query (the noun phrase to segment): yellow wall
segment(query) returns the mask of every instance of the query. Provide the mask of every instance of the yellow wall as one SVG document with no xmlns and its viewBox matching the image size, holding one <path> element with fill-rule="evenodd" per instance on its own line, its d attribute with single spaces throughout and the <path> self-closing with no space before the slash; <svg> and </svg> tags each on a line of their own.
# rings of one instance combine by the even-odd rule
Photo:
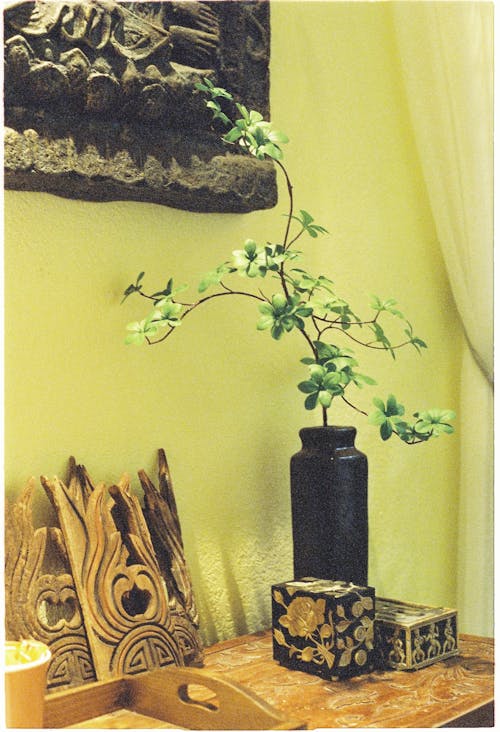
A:
<svg viewBox="0 0 500 732">
<path fill-rule="evenodd" d="M 242 215 L 208 215 L 183 212 L 154 205 L 124 202 L 98 204 L 66 200 L 48 194 L 5 193 L 5 265 L 6 491 L 13 496 L 31 475 L 65 475 L 69 455 L 84 463 L 94 479 L 109 482 L 143 467 L 154 474 L 156 448 L 163 446 L 168 454 L 206 642 L 269 626 L 271 583 L 292 577 L 288 475 L 289 456 L 299 448 L 298 428 L 319 422 L 319 415 L 306 414 L 296 385 L 303 377 L 301 339 L 292 336 L 278 343 L 255 330 L 256 312 L 251 301 L 217 301 L 192 316 L 168 343 L 153 349 L 124 346 L 124 324 L 146 314 L 141 302 L 132 298 L 120 307 L 121 291 L 144 268 L 152 288 L 162 288 L 169 276 L 196 283 L 200 275 L 222 261 L 249 236 L 261 242 L 279 238 L 287 203 L 283 194 L 276 210 Z M 330 275 L 340 291 L 361 310 L 370 293 L 396 297 L 430 348 L 420 359 L 413 350 L 402 354 L 395 365 L 386 354 L 362 359 L 363 371 L 375 376 L 381 386 L 360 393 L 360 403 L 368 409 L 373 395 L 393 392 L 412 410 L 433 406 L 452 407 L 458 403 L 454 366 L 462 337 L 437 242 L 411 132 L 400 77 L 390 12 L 385 3 L 277 2 L 272 5 L 271 105 L 276 126 L 291 137 L 285 159 L 294 182 L 297 206 L 310 211 L 332 234 L 308 245 L 308 268 Z M 370 581 L 380 594 L 416 601 L 455 605 L 458 439 L 447 438 L 413 448 L 391 441 L 385 445 L 365 419 L 339 407 L 333 421 L 358 426 L 357 446 L 370 456 Z M 41 487 L 36 509 L 41 521 L 47 513 Z"/>
</svg>

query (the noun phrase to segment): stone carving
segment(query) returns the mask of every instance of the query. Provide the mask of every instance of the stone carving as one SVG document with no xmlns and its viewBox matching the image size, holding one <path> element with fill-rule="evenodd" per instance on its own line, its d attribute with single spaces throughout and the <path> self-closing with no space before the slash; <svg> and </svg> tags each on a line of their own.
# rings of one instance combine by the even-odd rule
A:
<svg viewBox="0 0 500 732">
<path fill-rule="evenodd" d="M 42 484 L 55 510 L 59 527 L 32 529 L 31 500 L 35 484 L 33 478 L 14 505 L 7 504 L 6 559 L 6 633 L 8 638 L 34 637 L 48 644 L 53 654 L 48 683 L 48 691 L 126 674 L 134 674 L 168 665 L 201 665 L 202 646 L 198 631 L 198 617 L 183 550 L 182 538 L 165 453 L 160 451 L 159 492 L 143 470 L 139 474 L 146 493 L 144 510 L 130 490 L 130 481 L 125 474 L 117 485 L 94 484 L 85 468 L 70 458 L 69 482 L 41 477 Z M 49 536 L 54 546 L 46 551 Z"/>
<path fill-rule="evenodd" d="M 6 187 L 50 192 L 93 200 L 129 199 L 150 201 L 201 211 L 242 211 L 272 206 L 277 201 L 273 165 L 228 153 L 216 135 L 207 135 L 211 119 L 194 85 L 203 76 L 210 77 L 259 110 L 268 114 L 269 13 L 266 0 L 215 2 L 119 2 L 115 0 L 36 0 L 11 5 L 4 11 L 5 45 L 5 175 Z"/>
</svg>

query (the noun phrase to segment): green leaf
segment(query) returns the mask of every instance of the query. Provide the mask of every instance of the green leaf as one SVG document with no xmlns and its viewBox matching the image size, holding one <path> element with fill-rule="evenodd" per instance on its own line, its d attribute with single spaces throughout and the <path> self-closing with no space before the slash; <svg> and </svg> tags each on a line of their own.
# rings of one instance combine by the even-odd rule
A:
<svg viewBox="0 0 500 732">
<path fill-rule="evenodd" d="M 330 407 L 332 400 L 332 395 L 329 391 L 325 390 L 321 390 L 318 394 L 318 400 L 321 405 L 322 406 L 326 408 Z"/>
<path fill-rule="evenodd" d="M 261 317 L 257 323 L 257 330 L 265 330 L 271 328 L 274 324 L 274 317 L 271 315 L 266 315 L 262 317 Z"/>
<path fill-rule="evenodd" d="M 283 159 L 283 153 L 281 149 L 277 146 L 270 142 L 259 146 L 256 152 L 256 156 L 261 159 L 266 155 L 275 160 L 279 161 Z"/>
<path fill-rule="evenodd" d="M 313 312 L 313 308 L 309 306 L 301 305 L 303 306 L 298 307 L 296 311 L 296 314 L 301 316 L 304 317 L 309 317 Z"/>
<path fill-rule="evenodd" d="M 146 336 L 142 333 L 131 333 L 126 336 L 125 341 L 125 345 L 141 345 L 146 341 Z"/>
<path fill-rule="evenodd" d="M 167 284 L 163 290 L 155 293 L 153 293 L 152 297 L 163 296 L 168 296 L 172 294 L 173 284 L 173 280 L 174 279 L 170 278 L 167 283 Z"/>
<path fill-rule="evenodd" d="M 332 372 L 327 374 L 323 380 L 324 387 L 328 389 L 333 388 L 340 384 L 342 379 L 340 372 Z"/>
<path fill-rule="evenodd" d="M 251 239 L 247 239 L 245 242 L 244 246 L 244 250 L 249 257 L 253 257 L 255 254 L 257 247 L 257 245 L 255 241 Z"/>
<path fill-rule="evenodd" d="M 306 409 L 308 410 L 312 410 L 316 408 L 318 400 L 318 392 L 309 395 L 305 400 L 304 404 Z"/>
<path fill-rule="evenodd" d="M 297 221 L 301 224 L 303 231 L 307 231 L 312 238 L 317 238 L 318 233 L 328 233 L 328 231 L 323 227 L 319 225 L 311 223 L 315 220 L 308 212 L 304 210 L 300 210 L 300 216 L 291 216 L 291 218 Z"/>
<path fill-rule="evenodd" d="M 219 273 L 215 272 L 210 272 L 205 275 L 200 282 L 198 288 L 198 292 L 201 293 L 205 292 L 210 286 L 215 285 L 220 283 L 220 278 Z"/>
<path fill-rule="evenodd" d="M 322 380 L 326 373 L 325 369 L 322 365 L 314 363 L 309 369 L 311 377 L 315 380 Z"/>
<path fill-rule="evenodd" d="M 230 130 L 223 136 L 223 140 L 230 143 L 233 143 L 240 139 L 242 135 L 242 131 L 237 127 L 235 126 Z"/>
<path fill-rule="evenodd" d="M 258 308 L 263 314 L 268 315 L 272 315 L 274 318 L 274 309 L 272 304 L 267 302 L 263 302 L 259 304 Z"/>
<path fill-rule="evenodd" d="M 397 406 L 397 401 L 394 395 L 393 396 L 392 394 L 388 396 L 387 403 L 387 414 L 396 414 L 398 413 L 397 409 L 398 405 Z"/>
<path fill-rule="evenodd" d="M 285 311 L 287 307 L 288 303 L 287 297 L 281 293 L 277 293 L 272 296 L 272 304 L 274 311 L 280 313 Z"/>
<path fill-rule="evenodd" d="M 355 373 L 354 375 L 353 373 L 353 379 L 355 383 L 359 386 L 361 386 L 360 382 L 369 385 L 375 385 L 378 383 L 373 378 L 363 374 L 359 373 Z"/>
<path fill-rule="evenodd" d="M 431 409 L 423 412 L 416 413 L 417 421 L 414 427 L 416 433 L 422 435 L 427 433 L 435 438 L 441 434 L 452 434 L 454 430 L 453 426 L 449 424 L 456 416 L 452 410 Z"/>
<path fill-rule="evenodd" d="M 270 130 L 268 137 L 270 141 L 276 144 L 285 144 L 289 142 L 289 139 L 286 134 L 277 130 Z"/>
<path fill-rule="evenodd" d="M 299 383 L 298 387 L 300 391 L 307 394 L 315 392 L 317 392 L 318 388 L 317 384 L 311 381 L 304 381 Z"/>
<path fill-rule="evenodd" d="M 273 338 L 273 339 L 278 340 L 283 336 L 285 331 L 283 326 L 282 324 L 275 321 L 272 326 L 271 329 L 271 334 Z"/>
<path fill-rule="evenodd" d="M 255 124 L 263 121 L 264 120 L 263 115 L 259 112 L 255 110 L 250 110 L 249 114 L 249 118 L 250 124 Z M 266 124 L 269 126 L 269 123 Z"/>
<path fill-rule="evenodd" d="M 384 413 L 380 410 L 375 410 L 369 414 L 368 419 L 369 424 L 377 426 L 381 425 L 387 421 Z"/>
<path fill-rule="evenodd" d="M 125 344 L 134 344 L 139 345 L 145 342 L 148 337 L 156 335 L 158 331 L 158 326 L 151 321 L 154 313 L 145 319 L 139 322 L 132 322 L 127 325 L 127 329 L 129 332 L 125 340 Z"/>
<path fill-rule="evenodd" d="M 249 113 L 247 109 L 244 105 L 240 103 L 236 103 L 236 106 L 238 110 L 242 116 L 242 120 L 247 126 L 250 122 L 250 117 Z"/>
<path fill-rule="evenodd" d="M 386 420 L 381 424 L 380 429 L 380 434 L 383 440 L 386 441 L 391 437 L 393 432 L 391 423 L 387 420 Z"/>
<path fill-rule="evenodd" d="M 165 298 L 156 304 L 155 310 L 150 318 L 151 321 L 162 326 L 168 326 L 175 327 L 181 324 L 179 316 L 182 310 L 182 305 L 173 301 L 169 298 Z"/>
<path fill-rule="evenodd" d="M 140 283 L 144 276 L 146 272 L 140 272 L 136 279 L 135 283 L 128 286 L 123 293 L 123 299 L 121 300 L 121 304 L 132 294 L 135 292 L 139 292 L 142 288 L 142 284 L 141 286 Z"/>
<path fill-rule="evenodd" d="M 195 89 L 196 89 L 205 93 L 210 93 L 211 89 L 213 85 L 211 81 L 207 79 L 205 83 L 199 82 L 195 83 Z"/>
<path fill-rule="evenodd" d="M 197 90 L 210 94 L 212 98 L 221 97 L 230 100 L 233 98 L 230 92 L 225 89 L 221 87 L 216 87 L 210 79 L 206 77 L 204 77 L 202 82 L 198 82 L 194 85 Z"/>
</svg>

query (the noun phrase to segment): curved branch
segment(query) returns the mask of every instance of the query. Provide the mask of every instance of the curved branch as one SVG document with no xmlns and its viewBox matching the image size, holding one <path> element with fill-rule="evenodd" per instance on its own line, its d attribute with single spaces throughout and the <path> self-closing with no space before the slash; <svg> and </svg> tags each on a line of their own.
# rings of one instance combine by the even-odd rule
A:
<svg viewBox="0 0 500 732">
<path fill-rule="evenodd" d="M 181 315 L 180 319 L 181 321 L 194 310 L 201 305 L 215 298 L 233 295 L 243 296 L 258 300 L 260 302 L 266 301 L 263 298 L 255 294 L 243 291 L 225 290 L 227 291 L 215 293 L 202 298 L 192 305 Z M 156 345 L 166 340 L 177 327 L 170 326 L 169 330 L 160 338 L 154 341 L 147 339 L 148 345 Z"/>
<path fill-rule="evenodd" d="M 292 184 L 285 167 L 279 160 L 275 160 L 276 164 L 278 165 L 282 172 L 285 178 L 288 193 L 289 201 L 289 211 L 287 217 L 287 224 L 283 241 L 283 245 L 286 250 L 289 247 L 288 240 L 291 224 L 294 206 L 293 197 L 293 188 Z"/>
<path fill-rule="evenodd" d="M 311 338 L 307 333 L 305 330 L 299 329 L 298 329 L 300 333 L 301 333 L 308 343 L 310 347 L 315 358 L 317 358 L 318 353 L 316 348 Z"/>
<path fill-rule="evenodd" d="M 357 407 L 346 398 L 345 395 L 342 395 L 342 399 L 349 407 L 353 409 L 357 412 L 364 415 L 364 416 L 368 416 L 368 413 L 361 409 Z"/>
<path fill-rule="evenodd" d="M 382 350 L 389 351 L 401 348 L 412 343 L 412 341 L 410 340 L 388 347 L 382 345 L 378 346 L 372 345 L 378 341 L 367 342 L 368 343 L 354 337 L 353 335 L 337 326 L 331 325 L 321 331 L 322 334 L 328 330 L 339 330 L 342 334 L 346 336 L 358 344 L 363 346 L 369 348 L 376 350 Z"/>
<path fill-rule="evenodd" d="M 154 295 L 149 295 L 145 294 L 142 290 L 135 290 L 140 296 L 150 300 L 155 300 L 159 299 L 153 296 Z"/>
</svg>

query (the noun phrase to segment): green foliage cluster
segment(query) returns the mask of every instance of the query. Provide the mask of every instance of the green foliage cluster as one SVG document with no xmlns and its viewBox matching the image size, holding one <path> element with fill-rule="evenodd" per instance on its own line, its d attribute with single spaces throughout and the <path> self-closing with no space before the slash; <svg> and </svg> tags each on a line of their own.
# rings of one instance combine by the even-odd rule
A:
<svg viewBox="0 0 500 732">
<path fill-rule="evenodd" d="M 282 145 L 289 139 L 265 120 L 260 113 L 235 102 L 229 92 L 204 79 L 196 87 L 207 98 L 206 105 L 218 125 L 227 130 L 222 138 L 228 145 L 239 145 L 243 152 L 259 159 L 271 158 L 285 176 L 290 205 L 281 242 L 260 244 L 248 238 L 242 248 L 232 251 L 230 258 L 203 276 L 198 286 L 198 299 L 186 304 L 177 297 L 187 286 L 175 287 L 171 278 L 163 290 L 148 294 L 143 291 L 144 271 L 124 290 L 124 299 L 137 293 L 152 302 L 152 309 L 145 319 L 128 324 L 126 343 L 155 345 L 167 339 L 193 310 L 216 297 L 241 296 L 256 299 L 259 313 L 256 328 L 261 331 L 268 331 L 275 341 L 294 331 L 304 339 L 310 354 L 302 359 L 309 375 L 297 386 L 305 396 L 305 409 L 321 408 L 325 426 L 334 399 L 340 399 L 369 418 L 371 424 L 378 426 L 383 441 L 395 435 L 408 444 L 415 444 L 454 430 L 450 423 L 456 415 L 450 410 L 431 409 L 414 413 L 412 422 L 404 418 L 405 408 L 390 394 L 385 403 L 380 397 L 373 400 L 375 409 L 369 414 L 353 404 L 348 396 L 353 388 L 376 385 L 374 379 L 358 371 L 358 363 L 352 350 L 331 342 L 333 337 L 340 337 L 361 347 L 385 351 L 394 359 L 398 349 L 411 345 L 419 354 L 426 346 L 425 342 L 414 334 L 412 325 L 397 306 L 396 300 L 372 296 L 370 302 L 371 316 L 361 318 L 337 292 L 334 283 L 324 275 L 313 275 L 297 265 L 303 253 L 295 248 L 296 242 L 304 236 L 315 239 L 328 233 L 305 209 L 295 213 L 292 184 L 283 163 Z M 268 296 L 262 289 L 243 289 L 227 283 L 235 276 L 248 281 L 270 280 L 274 285 L 274 292 Z M 401 334 L 397 342 L 389 335 L 388 323 L 399 323 Z M 234 106 L 239 116 L 232 120 L 227 109 Z"/>
</svg>

